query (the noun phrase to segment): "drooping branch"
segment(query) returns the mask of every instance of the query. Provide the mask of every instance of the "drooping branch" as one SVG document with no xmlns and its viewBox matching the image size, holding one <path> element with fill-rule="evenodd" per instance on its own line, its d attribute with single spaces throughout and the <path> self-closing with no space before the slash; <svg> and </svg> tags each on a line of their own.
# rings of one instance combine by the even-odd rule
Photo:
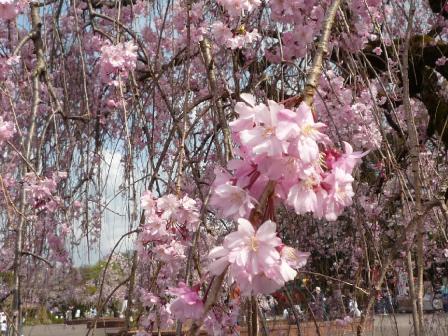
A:
<svg viewBox="0 0 448 336">
<path fill-rule="evenodd" d="M 323 274 L 315 272 L 309 271 L 300 271 L 299 273 L 307 274 L 319 277 L 325 278 L 332 281 L 339 282 L 348 286 L 352 287 L 361 292 L 365 294 L 369 294 L 369 292 L 363 288 L 360 287 L 352 283 L 342 280 Z"/>
<path fill-rule="evenodd" d="M 323 29 L 320 41 L 319 41 L 316 53 L 313 59 L 312 67 L 309 72 L 304 90 L 304 102 L 311 106 L 313 102 L 314 97 L 322 71 L 323 62 L 324 56 L 328 54 L 328 44 L 331 31 L 335 18 L 336 14 L 342 0 L 335 0 L 329 8 L 327 15 L 324 22 Z"/>
<path fill-rule="evenodd" d="M 25 161 L 28 162 L 30 158 L 32 145 L 36 130 L 36 121 L 40 100 L 40 83 L 42 74 L 46 71 L 44 52 L 44 46 L 42 38 L 42 22 L 40 17 L 39 8 L 36 4 L 30 3 L 31 15 L 31 28 L 34 33 L 31 37 L 33 41 L 36 58 L 36 62 L 32 74 L 32 95 L 31 118 L 27 138 L 24 145 L 24 152 L 23 156 Z M 25 216 L 21 216 L 16 227 L 16 237 L 14 255 L 13 275 L 14 279 L 14 283 L 12 308 L 16 316 L 14 323 L 14 333 L 20 335 L 22 331 L 22 317 L 21 294 L 21 278 L 20 274 L 22 266 L 22 251 L 24 243 L 24 239 L 26 219 Z M 22 186 L 20 197 L 20 213 L 24 214 L 27 206 L 26 201 L 25 188 Z M 28 165 L 22 164 L 21 177 L 24 177 L 28 171 Z"/>
<path fill-rule="evenodd" d="M 225 160 L 228 161 L 232 158 L 233 154 L 232 151 L 230 135 L 230 130 L 226 118 L 221 98 L 217 95 L 219 94 L 218 89 L 216 76 L 215 69 L 215 63 L 212 57 L 211 50 L 211 45 L 208 39 L 204 38 L 200 43 L 201 50 L 203 59 L 207 70 L 207 75 L 209 83 L 209 87 L 210 91 L 213 96 L 213 104 L 217 111 L 216 112 L 218 116 L 219 121 L 224 137 Z"/>
<path fill-rule="evenodd" d="M 420 153 L 418 135 L 415 123 L 415 119 L 411 108 L 409 76 L 409 54 L 411 34 L 413 29 L 413 23 L 415 10 L 415 2 L 411 0 L 410 6 L 406 36 L 402 60 L 403 84 L 403 100 L 407 126 L 409 135 L 408 144 L 410 155 L 410 160 L 413 176 L 413 182 L 415 198 L 414 199 L 416 212 L 420 212 L 422 207 L 421 200 L 421 192 L 420 159 Z M 413 311 L 414 319 L 419 322 L 414 326 L 416 331 L 416 336 L 424 335 L 423 302 L 424 289 L 423 285 L 424 259 L 423 251 L 424 227 L 424 222 L 419 220 L 417 226 L 417 304 L 417 312 Z M 412 276 L 409 281 L 414 281 Z M 418 319 L 415 318 L 417 315 Z"/>
<path fill-rule="evenodd" d="M 380 276 L 377 282 L 370 291 L 367 305 L 361 316 L 360 322 L 357 328 L 357 336 L 361 336 L 364 335 L 366 320 L 374 304 L 377 292 L 379 292 L 384 281 L 388 270 L 396 256 L 402 252 L 406 254 L 411 250 L 412 246 L 411 242 L 408 241 L 408 233 L 414 233 L 418 225 L 433 208 L 438 207 L 444 208 L 443 200 L 433 200 L 422 205 L 422 210 L 415 215 L 407 224 L 402 227 L 395 242 L 393 251 L 390 251 L 385 258 L 385 260 L 382 264 L 382 268 Z"/>
<path fill-rule="evenodd" d="M 317 85 L 321 72 L 323 58 L 327 51 L 328 43 L 330 34 L 334 21 L 337 10 L 340 4 L 341 0 L 335 0 L 328 12 L 324 24 L 322 36 L 318 46 L 318 48 L 313 60 L 313 65 L 310 71 L 304 91 L 304 100 L 308 105 L 312 105 L 315 92 L 317 88 Z M 204 311 L 200 321 L 195 321 L 189 331 L 189 335 L 197 335 L 205 317 L 217 300 L 227 271 L 227 267 L 223 273 L 212 280 L 204 306 Z M 265 187 L 256 208 L 252 210 L 249 220 L 256 228 L 264 218 L 264 215 L 268 200 L 274 194 L 276 183 L 273 181 L 269 181 Z"/>
<path fill-rule="evenodd" d="M 53 268 L 54 266 L 50 261 L 43 257 L 39 255 L 29 251 L 21 251 L 22 256 L 23 255 L 26 255 L 31 256 L 39 260 L 44 262 L 45 263 L 50 267 Z"/>
</svg>

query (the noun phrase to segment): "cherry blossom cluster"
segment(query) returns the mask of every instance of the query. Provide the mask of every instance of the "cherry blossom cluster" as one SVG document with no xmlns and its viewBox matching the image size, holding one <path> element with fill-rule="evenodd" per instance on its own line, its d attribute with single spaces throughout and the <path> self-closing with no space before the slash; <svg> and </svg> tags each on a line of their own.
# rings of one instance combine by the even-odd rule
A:
<svg viewBox="0 0 448 336">
<path fill-rule="evenodd" d="M 297 274 L 295 268 L 299 268 L 304 266 L 309 255 L 308 253 L 302 253 L 293 248 L 283 245 L 281 240 L 277 235 L 275 223 L 269 220 L 265 222 L 256 230 L 248 220 L 241 218 L 238 221 L 238 230 L 226 236 L 222 245 L 211 250 L 209 258 L 214 260 L 209 266 L 209 270 L 213 275 L 218 275 L 224 272 L 226 268 L 229 268 L 229 283 L 236 282 L 240 288 L 242 295 L 250 295 L 254 293 L 258 293 L 269 294 L 282 287 L 287 282 L 294 279 Z"/>
<path fill-rule="evenodd" d="M 144 210 L 146 219 L 139 237 L 140 242 L 143 244 L 154 241 L 176 243 L 176 241 L 171 239 L 178 235 L 185 239 L 189 232 L 194 232 L 197 228 L 200 220 L 200 216 L 196 201 L 186 196 L 179 198 L 173 194 L 169 194 L 159 198 L 155 199 L 150 191 L 146 191 L 142 197 L 141 203 Z"/>
<path fill-rule="evenodd" d="M 4 120 L 0 115 L 0 144 L 2 144 L 2 142 L 7 141 L 10 139 L 11 139 L 15 132 L 15 127 L 13 123 L 12 122 L 4 121 Z"/>
<path fill-rule="evenodd" d="M 21 58 L 20 56 L 4 57 L 0 56 L 0 80 L 6 82 L 7 78 L 9 78 L 13 72 L 14 69 L 17 68 L 20 62 Z"/>
<path fill-rule="evenodd" d="M 27 173 L 24 179 L 25 181 L 25 188 L 27 195 L 28 203 L 32 205 L 35 209 L 40 210 L 46 210 L 50 212 L 55 212 L 62 204 L 60 197 L 56 195 L 57 190 L 57 186 L 59 182 L 67 177 L 67 174 L 64 172 L 57 172 L 52 174 L 51 178 L 45 177 L 39 177 L 34 173 Z"/>
<path fill-rule="evenodd" d="M 124 77 L 126 77 L 130 71 L 134 70 L 136 66 L 137 56 L 137 46 L 131 41 L 120 43 L 114 45 L 107 44 L 101 47 L 101 56 L 99 65 L 100 67 L 100 75 L 104 82 L 110 82 L 110 74 L 120 74 Z"/>
<path fill-rule="evenodd" d="M 176 287 L 170 287 L 163 293 L 167 296 L 172 298 L 168 304 L 162 304 L 165 299 L 146 292 L 141 290 L 142 297 L 141 300 L 144 306 L 152 308 L 147 317 L 141 325 L 148 330 L 154 329 L 155 325 L 165 328 L 172 325 L 176 319 L 184 322 L 188 320 L 197 320 L 203 317 L 204 309 L 204 302 L 200 294 L 200 288 L 199 284 L 192 287 L 187 286 L 184 282 L 179 282 Z M 237 322 L 240 311 L 240 297 L 231 299 L 227 304 L 218 303 L 213 309 L 208 312 L 204 318 L 204 328 L 209 335 L 226 335 L 233 334 L 237 327 Z M 143 331 L 140 335 L 146 335 Z M 153 312 L 157 309 L 157 313 Z"/>
<path fill-rule="evenodd" d="M 162 304 L 162 300 L 157 296 L 151 293 L 146 292 L 144 289 L 140 289 L 139 292 L 140 301 L 142 302 L 143 306 L 151 308 L 149 313 L 141 321 L 140 325 L 146 330 L 157 329 L 157 328 L 164 329 L 172 326 L 175 321 L 172 314 L 170 310 L 169 304 Z M 141 329 L 137 335 L 145 336 L 149 334 L 142 330 Z"/>
<path fill-rule="evenodd" d="M 249 12 L 255 9 L 259 6 L 260 6 L 261 2 L 260 0 L 217 0 L 217 4 L 218 3 L 224 7 L 231 16 L 236 17 L 240 16 L 244 14 L 244 12 Z"/>
<path fill-rule="evenodd" d="M 63 263 L 65 263 L 69 261 L 69 255 L 67 250 L 65 246 L 65 241 L 66 233 L 68 232 L 64 232 L 61 234 L 51 233 L 51 232 L 47 234 L 47 240 L 49 248 L 51 252 L 51 256 L 53 260 Z"/>
<path fill-rule="evenodd" d="M 336 220 L 346 206 L 351 205 L 353 193 L 352 186 L 353 178 L 350 174 L 363 154 L 354 151 L 349 144 L 345 143 L 344 152 L 332 147 L 330 139 L 322 131 L 326 128 L 323 123 L 315 122 L 311 109 L 303 102 L 295 111 L 284 108 L 284 106 L 273 101 L 268 101 L 268 105 L 256 104 L 254 96 L 243 95 L 244 102 L 236 103 L 235 110 L 240 115 L 231 125 L 235 142 L 238 146 L 239 159 L 231 160 L 226 169 L 233 171 L 232 175 L 226 170 L 218 169 L 210 204 L 216 208 L 220 214 L 228 218 L 248 217 L 268 180 L 276 181 L 276 197 L 294 208 L 297 214 L 313 213 L 315 217 Z"/>
<path fill-rule="evenodd" d="M 187 196 L 179 197 L 169 194 L 156 199 L 150 191 L 146 191 L 142 196 L 141 201 L 142 207 L 145 211 L 145 220 L 138 237 L 138 251 L 143 260 L 152 264 L 157 263 L 161 265 L 157 274 L 159 280 L 157 289 L 153 288 L 151 292 L 147 292 L 142 288 L 140 292 L 144 293 L 143 304 L 150 306 L 157 312 L 150 313 L 142 323 L 142 327 L 149 329 L 155 326 L 166 327 L 174 322 L 173 317 L 182 321 L 192 318 L 197 318 L 202 312 L 202 300 L 198 297 L 199 287 L 190 288 L 183 284 L 176 281 L 184 271 L 188 245 L 191 241 L 192 235 L 197 229 L 200 221 L 200 215 L 197 202 Z"/>
<path fill-rule="evenodd" d="M 343 78 L 332 71 L 327 71 L 326 76 L 322 76 L 318 90 L 319 94 L 315 96 L 315 107 L 321 117 L 329 127 L 332 133 L 336 136 L 342 137 L 342 140 L 349 140 L 359 148 L 366 149 L 375 149 L 381 147 L 382 138 L 379 123 L 375 118 L 375 111 L 374 106 L 383 103 L 379 98 L 379 84 L 374 82 L 371 83 L 370 87 L 361 87 L 356 94 L 345 82 Z"/>
<path fill-rule="evenodd" d="M 304 57 L 310 45 L 315 41 L 315 37 L 318 33 L 322 25 L 327 6 L 329 2 L 322 2 L 299 0 L 286 1 L 282 0 L 270 0 L 267 4 L 270 10 L 271 18 L 277 26 L 272 28 L 279 32 L 279 39 L 281 39 L 281 47 L 276 43 L 272 43 L 272 46 L 266 51 L 266 55 L 269 60 L 273 62 L 279 63 L 285 60 L 295 60 L 299 57 Z M 386 13 L 393 7 L 388 5 L 380 6 L 381 1 L 377 0 L 364 1 L 362 0 L 356 0 L 346 3 L 347 9 L 351 13 L 350 18 L 350 26 L 355 28 L 347 32 L 341 32 L 339 39 L 334 40 L 334 46 L 340 46 L 355 53 L 363 49 L 368 42 L 377 39 L 373 22 L 381 23 L 384 19 L 382 7 Z"/>
<path fill-rule="evenodd" d="M 275 33 L 281 41 L 281 47 L 272 40 L 272 46 L 266 52 L 266 57 L 273 62 L 279 63 L 285 60 L 296 60 L 297 58 L 305 56 L 310 45 L 313 41 L 321 26 L 324 18 L 325 11 L 322 5 L 312 1 L 295 0 L 291 1 L 271 0 L 268 4 L 271 11 L 271 16 L 276 25 L 273 29 L 279 33 Z"/>
<path fill-rule="evenodd" d="M 238 318 L 240 315 L 240 303 L 241 303 L 239 299 L 235 299 L 229 301 L 227 305 L 219 307 L 221 309 L 216 309 L 209 314 L 207 316 L 204 320 L 204 328 L 209 335 L 230 335 L 237 334 L 236 330 L 238 327 Z"/>
<path fill-rule="evenodd" d="M 229 26 L 220 21 L 218 21 L 211 26 L 212 34 L 218 44 L 223 45 L 233 50 L 237 49 L 241 49 L 246 46 L 251 44 L 259 39 L 260 35 L 257 29 L 254 29 L 250 32 L 242 31 L 237 34 L 233 33 Z"/>
<path fill-rule="evenodd" d="M 382 0 L 357 0 L 348 2 L 352 13 L 352 24 L 357 28 L 352 31 L 341 33 L 339 44 L 346 50 L 353 52 L 357 52 L 363 49 L 369 41 L 375 40 L 378 38 L 374 33 L 375 31 L 373 22 L 377 22 L 377 24 L 381 24 L 384 20 L 384 16 L 381 9 L 384 8 L 385 13 L 390 12 L 392 6 L 388 5 L 382 6 Z"/>
<path fill-rule="evenodd" d="M 170 302 L 169 309 L 170 311 L 176 319 L 178 319 L 184 323 L 187 319 L 199 319 L 202 315 L 204 307 L 203 302 L 199 295 L 199 287 L 198 285 L 192 288 L 188 287 L 181 281 L 177 287 L 173 287 L 168 290 L 168 293 L 175 296 L 175 299 Z"/>
<path fill-rule="evenodd" d="M 15 18 L 24 8 L 29 2 L 29 0 L 0 0 L 0 20 L 11 20 Z"/>
<path fill-rule="evenodd" d="M 413 116 L 414 114 L 415 122 L 414 120 L 420 139 L 420 141 L 424 141 L 426 134 L 426 130 L 429 120 L 429 115 L 426 106 L 419 100 L 412 98 L 410 100 L 410 105 Z M 403 104 L 394 110 L 394 115 L 396 118 L 396 122 L 404 132 L 408 132 L 407 128 L 405 108 Z"/>
</svg>

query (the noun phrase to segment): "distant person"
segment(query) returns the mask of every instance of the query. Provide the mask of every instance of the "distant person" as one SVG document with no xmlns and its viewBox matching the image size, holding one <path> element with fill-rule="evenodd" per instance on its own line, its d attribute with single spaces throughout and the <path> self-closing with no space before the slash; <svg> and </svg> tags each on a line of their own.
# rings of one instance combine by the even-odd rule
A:
<svg viewBox="0 0 448 336">
<path fill-rule="evenodd" d="M 321 288 L 319 287 L 315 287 L 313 298 L 314 298 L 314 302 L 312 302 L 311 307 L 313 311 L 314 315 L 318 320 L 322 321 L 327 319 L 327 304 L 327 300 L 322 292 Z"/>
<path fill-rule="evenodd" d="M 269 316 L 275 316 L 275 308 L 277 304 L 277 302 L 273 296 L 269 295 L 267 298 L 268 308 L 268 312 Z"/>
<path fill-rule="evenodd" d="M 357 317 L 361 317 L 361 311 L 359 310 L 357 301 L 354 295 L 352 294 L 350 297 L 348 306 L 349 308 L 349 314 L 354 317 L 359 318 Z"/>
<path fill-rule="evenodd" d="M 0 331 L 2 336 L 6 336 L 7 334 L 7 322 L 6 317 L 3 319 L 2 319 L 0 327 Z"/>
<path fill-rule="evenodd" d="M 125 317 L 126 309 L 127 311 L 128 302 L 128 298 L 126 295 L 124 300 L 123 300 L 121 309 L 120 314 L 120 318 L 124 318 Z"/>
<path fill-rule="evenodd" d="M 443 304 L 443 308 L 444 312 L 448 312 L 448 279 L 445 277 L 443 277 L 442 282 L 441 291 Z"/>
<path fill-rule="evenodd" d="M 72 319 L 72 310 L 70 309 L 66 311 L 65 318 L 67 321 L 71 321 Z"/>
<path fill-rule="evenodd" d="M 302 319 L 304 315 L 304 311 L 302 311 L 301 306 L 299 304 L 295 304 L 297 305 L 294 305 L 294 308 L 299 318 Z M 294 317 L 295 319 L 295 316 Z"/>
</svg>

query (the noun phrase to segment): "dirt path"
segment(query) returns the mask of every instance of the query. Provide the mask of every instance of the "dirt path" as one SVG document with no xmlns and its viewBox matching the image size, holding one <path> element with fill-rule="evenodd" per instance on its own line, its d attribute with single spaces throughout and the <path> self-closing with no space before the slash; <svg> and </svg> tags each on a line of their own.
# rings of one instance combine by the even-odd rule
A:
<svg viewBox="0 0 448 336">
<path fill-rule="evenodd" d="M 26 327 L 25 330 L 24 336 L 85 336 L 87 332 L 87 329 L 85 325 L 77 325 L 69 326 L 62 324 L 55 325 L 41 325 Z M 105 336 L 104 329 L 97 329 L 95 332 L 95 336 Z"/>
<path fill-rule="evenodd" d="M 393 315 L 386 315 L 388 316 L 379 315 L 375 316 L 375 331 L 372 336 L 408 336 L 413 335 L 412 328 L 412 316 L 409 314 L 399 314 L 394 317 Z M 71 326 L 61 325 L 38 325 L 40 326 L 26 327 L 24 336 L 85 336 L 87 332 L 86 326 L 84 325 Z M 448 314 L 429 314 L 425 316 L 428 325 L 427 336 L 448 336 Z M 97 329 L 94 336 L 105 336 L 104 329 Z"/>
</svg>

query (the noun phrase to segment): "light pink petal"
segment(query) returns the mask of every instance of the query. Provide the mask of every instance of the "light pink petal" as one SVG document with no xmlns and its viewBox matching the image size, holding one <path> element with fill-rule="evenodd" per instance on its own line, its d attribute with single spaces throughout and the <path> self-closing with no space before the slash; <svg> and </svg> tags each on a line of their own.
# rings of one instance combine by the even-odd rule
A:
<svg viewBox="0 0 448 336">
<path fill-rule="evenodd" d="M 285 140 L 298 137 L 300 133 L 300 129 L 298 125 L 295 123 L 288 121 L 280 121 L 277 126 L 276 133 L 277 138 L 281 140 Z"/>
<path fill-rule="evenodd" d="M 255 231 L 252 225 L 247 219 L 241 218 L 237 220 L 238 224 L 238 232 L 240 232 L 248 236 L 253 236 L 255 233 Z"/>
<path fill-rule="evenodd" d="M 240 98 L 245 102 L 253 107 L 254 106 L 256 105 L 256 100 L 254 96 L 250 94 L 246 93 L 242 93 L 241 95 L 240 93 Z"/>
<path fill-rule="evenodd" d="M 270 220 L 267 220 L 259 227 L 257 231 L 256 236 L 258 240 L 267 241 L 276 237 L 276 223 Z"/>
<path fill-rule="evenodd" d="M 319 158 L 319 148 L 317 142 L 312 139 L 308 137 L 307 138 L 303 138 L 299 140 L 298 145 L 298 150 L 300 158 L 306 163 L 316 162 Z"/>
<path fill-rule="evenodd" d="M 280 267 L 280 272 L 282 276 L 284 281 L 287 282 L 292 280 L 296 277 L 297 273 L 294 269 L 289 266 L 287 262 L 283 261 L 282 260 Z"/>
<path fill-rule="evenodd" d="M 223 273 L 225 269 L 229 264 L 228 260 L 225 256 L 214 261 L 208 265 L 208 268 L 209 272 L 215 275 L 219 275 Z"/>
<path fill-rule="evenodd" d="M 209 252 L 208 258 L 213 259 L 225 256 L 226 255 L 228 255 L 229 251 L 222 246 L 218 246 L 214 248 Z"/>
</svg>

